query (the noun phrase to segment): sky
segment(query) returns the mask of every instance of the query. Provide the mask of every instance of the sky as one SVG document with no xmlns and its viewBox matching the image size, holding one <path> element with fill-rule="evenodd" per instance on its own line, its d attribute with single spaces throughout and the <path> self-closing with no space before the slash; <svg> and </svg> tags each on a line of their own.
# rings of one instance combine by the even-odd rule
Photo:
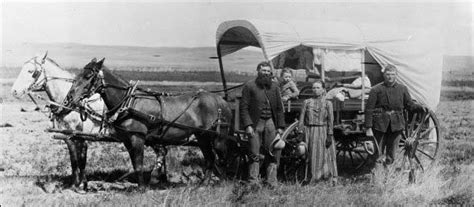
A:
<svg viewBox="0 0 474 207">
<path fill-rule="evenodd" d="M 346 2 L 264 1 L 253 2 L 247 1 L 237 3 L 231 2 L 202 1 L 184 2 L 148 1 L 129 2 L 125 1 L 102 1 L 90 2 L 80 1 L 73 3 L 69 3 L 62 1 L 24 1 L 16 2 L 3 0 L 1 7 L 1 36 L 2 44 L 13 44 L 29 42 L 62 42 L 101 45 L 118 45 L 159 47 L 163 46 L 172 47 L 192 47 L 215 46 L 215 33 L 220 22 L 232 19 L 306 20 L 335 20 L 353 23 L 373 23 L 422 28 L 434 27 L 443 38 L 443 44 L 446 55 L 473 55 L 473 36 L 474 30 L 473 13 L 474 3 L 469 1 L 448 2 L 412 1 L 404 3 L 364 1 Z"/>
</svg>

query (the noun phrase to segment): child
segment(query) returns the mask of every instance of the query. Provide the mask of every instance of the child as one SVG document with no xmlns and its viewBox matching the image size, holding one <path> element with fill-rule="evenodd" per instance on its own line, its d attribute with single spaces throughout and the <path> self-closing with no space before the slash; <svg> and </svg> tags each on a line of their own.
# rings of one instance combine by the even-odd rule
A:
<svg viewBox="0 0 474 207">
<path fill-rule="evenodd" d="M 299 94 L 299 91 L 296 85 L 292 79 L 292 73 L 291 69 L 287 68 L 284 68 L 281 73 L 281 77 L 282 81 L 280 84 L 282 100 L 283 101 L 285 102 L 293 98 L 297 98 Z"/>
</svg>

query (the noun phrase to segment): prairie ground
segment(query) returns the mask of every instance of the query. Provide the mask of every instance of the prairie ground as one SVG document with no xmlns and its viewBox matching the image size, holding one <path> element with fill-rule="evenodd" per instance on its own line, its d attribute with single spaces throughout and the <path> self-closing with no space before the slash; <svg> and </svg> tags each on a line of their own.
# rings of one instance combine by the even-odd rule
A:
<svg viewBox="0 0 474 207">
<path fill-rule="evenodd" d="M 313 205 L 416 205 L 473 203 L 474 194 L 474 139 L 473 135 L 474 121 L 474 100 L 468 91 L 458 90 L 453 97 L 453 90 L 444 90 L 436 113 L 442 128 L 441 146 L 434 165 L 418 176 L 416 184 L 408 184 L 407 175 L 393 172 L 387 175 L 377 170 L 374 176 L 369 174 L 355 175 L 342 172 L 339 184 L 335 186 L 323 181 L 312 185 L 303 186 L 297 183 L 283 183 L 274 189 L 264 188 L 258 191 L 252 191 L 237 181 L 222 181 L 212 186 L 188 185 L 169 185 L 162 188 L 148 188 L 145 193 L 135 191 L 133 180 L 118 183 L 113 181 L 132 169 L 127 152 L 122 144 L 89 142 L 87 171 L 89 183 L 96 186 L 95 190 L 81 195 L 65 188 L 70 172 L 69 156 L 66 146 L 62 141 L 51 139 L 51 135 L 43 131 L 51 125 L 47 114 L 32 110 L 35 106 L 26 99 L 17 100 L 9 95 L 10 82 L 3 82 L 0 94 L 1 99 L 0 144 L 0 206 L 99 205 L 111 206 L 138 205 L 189 206 L 232 206 L 237 204 L 258 205 L 306 206 Z M 155 154 L 148 148 L 146 154 L 146 168 L 150 168 Z M 190 87 L 185 90 L 195 90 Z"/>
</svg>

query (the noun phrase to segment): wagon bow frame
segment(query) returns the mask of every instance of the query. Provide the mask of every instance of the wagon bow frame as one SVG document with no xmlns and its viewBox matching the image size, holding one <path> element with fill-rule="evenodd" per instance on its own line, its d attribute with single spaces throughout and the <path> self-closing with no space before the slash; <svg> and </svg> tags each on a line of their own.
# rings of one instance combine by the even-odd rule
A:
<svg viewBox="0 0 474 207">
<path fill-rule="evenodd" d="M 400 155 L 393 166 L 397 169 L 407 169 L 413 182 L 416 173 L 427 169 L 435 160 L 440 143 L 440 128 L 435 112 L 440 97 L 442 69 L 441 37 L 432 28 L 405 28 L 398 26 L 359 23 L 355 24 L 337 21 L 276 21 L 249 19 L 223 21 L 218 27 L 216 33 L 216 43 L 217 55 L 225 97 L 228 98 L 227 85 L 223 61 L 225 56 L 250 46 L 260 48 L 265 60 L 270 62 L 272 69 L 276 70 L 283 67 L 278 60 L 291 49 L 307 49 L 312 55 L 312 61 L 309 67 L 292 69 L 306 69 L 306 82 L 313 77 L 308 71 L 317 70 L 319 78 L 329 84 L 333 80 L 344 80 L 344 77 L 329 77 L 333 70 L 341 72 L 340 68 L 331 66 L 331 58 L 344 56 L 337 54 L 355 55 L 359 58 L 352 62 L 358 62 L 351 71 L 359 72 L 362 79 L 362 94 L 367 90 L 364 77 L 369 77 L 377 84 L 380 80 L 374 81 L 373 72 L 381 74 L 384 67 L 389 64 L 395 65 L 398 69 L 398 77 L 397 81 L 406 86 L 415 101 L 425 107 L 425 112 L 404 111 L 405 127 L 400 143 Z M 338 155 L 350 159 L 353 164 L 356 156 L 363 161 L 350 166 L 356 170 L 365 164 L 373 150 L 368 150 L 367 142 L 373 142 L 373 138 L 365 137 L 363 124 L 366 98 L 363 94 L 358 100 L 348 100 L 343 102 L 333 101 L 335 113 L 335 128 L 341 128 L 342 135 L 336 137 L 337 143 Z M 286 120 L 294 120 L 296 111 L 301 108 L 301 101 L 295 100 L 290 103 L 285 104 L 285 116 L 290 115 Z M 289 123 L 283 137 L 288 142 L 297 136 L 296 129 L 297 123 Z M 303 99 L 308 97 L 303 86 L 299 98 Z M 239 118 L 234 118 L 235 130 L 238 130 Z M 355 117 L 345 119 L 349 113 Z"/>
</svg>

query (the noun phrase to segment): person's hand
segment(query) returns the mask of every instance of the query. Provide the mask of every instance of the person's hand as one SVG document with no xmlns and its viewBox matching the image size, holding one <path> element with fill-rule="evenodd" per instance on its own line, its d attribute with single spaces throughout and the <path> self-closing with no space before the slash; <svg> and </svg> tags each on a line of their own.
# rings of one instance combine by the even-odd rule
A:
<svg viewBox="0 0 474 207">
<path fill-rule="evenodd" d="M 366 136 L 369 137 L 373 137 L 374 135 L 372 129 L 373 128 L 370 128 L 366 129 Z"/>
<path fill-rule="evenodd" d="M 427 112 L 428 114 L 428 108 L 423 106 L 420 106 L 420 112 L 422 112 L 426 114 Z"/>
<path fill-rule="evenodd" d="M 325 144 L 326 148 L 329 148 L 330 147 L 332 143 L 333 135 L 328 135 L 328 137 L 326 139 L 326 143 Z"/>
<path fill-rule="evenodd" d="M 278 128 L 277 131 L 278 134 L 282 135 L 284 132 L 285 131 L 281 128 Z"/>
<path fill-rule="evenodd" d="M 297 130 L 296 133 L 297 133 L 296 140 L 299 142 L 304 142 L 305 140 L 305 135 L 303 130 Z"/>
<path fill-rule="evenodd" d="M 254 128 L 253 130 L 252 126 L 247 126 L 246 131 L 247 134 L 253 136 L 254 136 Z"/>
</svg>

